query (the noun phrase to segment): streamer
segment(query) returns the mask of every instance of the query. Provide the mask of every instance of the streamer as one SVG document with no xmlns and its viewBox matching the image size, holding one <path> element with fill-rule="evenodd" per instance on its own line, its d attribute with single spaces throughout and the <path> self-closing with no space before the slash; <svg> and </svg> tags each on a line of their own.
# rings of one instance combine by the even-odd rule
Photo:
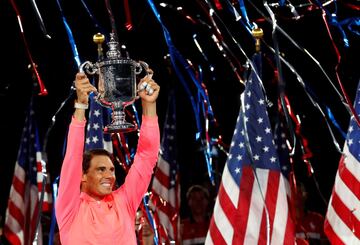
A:
<svg viewBox="0 0 360 245">
<path fill-rule="evenodd" d="M 11 2 L 11 4 L 16 14 L 20 30 L 22 39 L 29 59 L 31 67 L 34 73 L 39 85 L 40 91 L 38 95 L 43 96 L 47 95 L 48 93 L 43 82 L 37 69 L 37 66 L 34 61 L 27 42 L 23 28 L 21 17 L 20 13 L 16 5 L 14 0 L 10 0 Z"/>
</svg>

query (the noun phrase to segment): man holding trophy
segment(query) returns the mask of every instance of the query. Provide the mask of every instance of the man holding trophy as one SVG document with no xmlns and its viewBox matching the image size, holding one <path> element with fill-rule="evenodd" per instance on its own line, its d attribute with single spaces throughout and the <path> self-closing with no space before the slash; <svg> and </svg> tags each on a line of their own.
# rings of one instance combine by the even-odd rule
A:
<svg viewBox="0 0 360 245">
<path fill-rule="evenodd" d="M 114 165 L 110 154 L 105 149 L 96 149 L 83 153 L 85 136 L 86 110 L 88 106 L 89 94 L 93 92 L 97 93 L 97 89 L 90 83 L 84 72 L 76 73 L 75 85 L 77 98 L 74 105 L 75 109 L 69 129 L 66 153 L 61 171 L 58 198 L 56 204 L 56 215 L 60 233 L 60 237 L 62 245 L 73 244 L 136 244 L 136 238 L 134 229 L 136 213 L 143 196 L 146 192 L 157 160 L 160 143 L 160 135 L 156 107 L 156 103 L 159 93 L 160 87 L 152 78 L 152 72 L 149 68 L 145 77 L 138 84 L 138 95 L 142 101 L 142 122 L 136 155 L 123 185 L 114 191 L 115 176 Z"/>
</svg>

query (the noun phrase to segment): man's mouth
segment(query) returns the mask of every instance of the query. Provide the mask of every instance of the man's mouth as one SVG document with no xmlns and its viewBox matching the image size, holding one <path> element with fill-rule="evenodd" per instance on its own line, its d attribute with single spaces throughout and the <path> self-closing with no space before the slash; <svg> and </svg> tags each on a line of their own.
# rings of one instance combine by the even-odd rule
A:
<svg viewBox="0 0 360 245">
<path fill-rule="evenodd" d="M 107 187 L 111 187 L 111 183 L 101 183 L 101 186 Z"/>
</svg>

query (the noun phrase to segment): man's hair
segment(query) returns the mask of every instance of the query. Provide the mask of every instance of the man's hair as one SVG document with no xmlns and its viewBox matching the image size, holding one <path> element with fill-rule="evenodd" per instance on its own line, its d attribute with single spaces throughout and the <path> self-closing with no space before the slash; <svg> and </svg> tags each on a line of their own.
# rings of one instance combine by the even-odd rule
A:
<svg viewBox="0 0 360 245">
<path fill-rule="evenodd" d="M 104 149 L 99 148 L 97 149 L 92 149 L 85 152 L 84 152 L 83 156 L 82 169 L 83 174 L 87 173 L 87 172 L 90 167 L 90 163 L 93 157 L 96 156 L 108 156 L 112 161 L 113 159 L 113 158 L 112 154 L 108 152 L 108 151 Z"/>
<path fill-rule="evenodd" d="M 188 201 L 190 197 L 190 195 L 194 192 L 203 192 L 205 196 L 208 200 L 210 199 L 210 195 L 208 190 L 204 187 L 200 185 L 192 185 L 188 190 L 186 194 L 186 197 Z"/>
</svg>

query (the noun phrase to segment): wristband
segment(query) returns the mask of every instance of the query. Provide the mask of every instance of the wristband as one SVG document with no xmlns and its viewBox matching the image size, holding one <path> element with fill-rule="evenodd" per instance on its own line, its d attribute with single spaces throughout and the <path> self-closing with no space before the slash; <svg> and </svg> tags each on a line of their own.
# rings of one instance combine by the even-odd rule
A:
<svg viewBox="0 0 360 245">
<path fill-rule="evenodd" d="M 75 102 L 74 104 L 74 108 L 79 109 L 84 109 L 84 110 L 88 109 L 89 105 L 88 107 L 88 104 L 86 104 Z"/>
</svg>

